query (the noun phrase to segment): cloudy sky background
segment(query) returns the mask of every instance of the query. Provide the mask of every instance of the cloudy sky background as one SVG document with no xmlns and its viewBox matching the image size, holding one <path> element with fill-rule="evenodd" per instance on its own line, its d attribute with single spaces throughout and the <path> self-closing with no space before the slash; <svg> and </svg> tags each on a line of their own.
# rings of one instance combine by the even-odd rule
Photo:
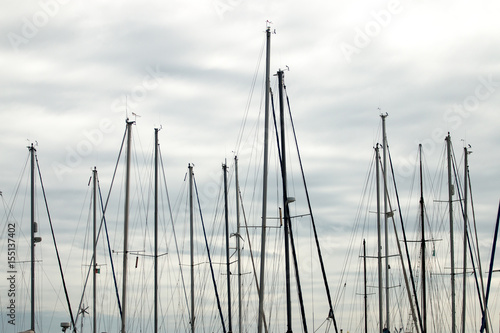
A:
<svg viewBox="0 0 500 333">
<path fill-rule="evenodd" d="M 6 202 L 10 202 L 28 154 L 26 146 L 35 141 L 54 219 L 64 221 L 55 227 L 61 243 L 74 238 L 71 221 L 78 220 L 92 166 L 98 166 L 102 183 L 109 184 L 123 134 L 126 117 L 136 113 L 138 146 L 149 153 L 154 127 L 161 127 L 162 152 L 168 160 L 168 179 L 181 184 L 188 163 L 194 163 L 200 187 L 218 181 L 223 158 L 232 159 L 265 37 L 266 20 L 273 21 L 271 72 L 289 66 L 286 82 L 307 175 L 314 208 L 321 216 L 320 233 L 324 234 L 326 253 L 336 253 L 341 261 L 346 247 L 338 240 L 349 234 L 357 209 L 375 143 L 380 141 L 380 112 L 388 112 L 387 126 L 396 175 L 404 188 L 410 183 L 419 142 L 423 144 L 427 160 L 432 169 L 438 164 L 447 131 L 451 133 L 456 152 L 460 152 L 464 143 L 472 145 L 470 166 L 478 224 L 484 259 L 488 260 L 500 185 L 498 148 L 500 143 L 498 107 L 500 100 L 500 49 L 497 42 L 499 2 L 489 0 L 472 3 L 465 1 L 359 1 L 328 3 L 321 1 L 256 1 L 224 0 L 155 2 L 37 1 L 14 2 L 3 0 L 0 22 L 0 60 L 1 164 L 0 189 Z M 261 110 L 263 64 L 262 60 L 248 118 L 254 121 Z M 336 286 L 339 264 L 331 265 L 332 286 Z"/>
</svg>

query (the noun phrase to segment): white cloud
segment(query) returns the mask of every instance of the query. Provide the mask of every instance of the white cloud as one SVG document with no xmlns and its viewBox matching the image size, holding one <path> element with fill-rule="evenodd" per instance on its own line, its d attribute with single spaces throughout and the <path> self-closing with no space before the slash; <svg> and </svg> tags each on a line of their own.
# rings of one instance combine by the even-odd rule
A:
<svg viewBox="0 0 500 333">
<path fill-rule="evenodd" d="M 151 2 L 91 2 L 44 0 L 14 4 L 8 1 L 2 2 L 0 52 L 2 75 L 0 79 L 1 149 L 1 190 L 8 201 L 13 198 L 20 171 L 26 160 L 28 143 L 36 140 L 46 188 L 51 194 L 58 238 L 65 249 L 70 247 L 69 239 L 79 240 L 68 225 L 85 220 L 86 209 L 81 209 L 91 168 L 97 164 L 104 185 L 108 187 L 124 129 L 126 109 L 139 115 L 134 131 L 140 161 L 151 159 L 153 127 L 164 126 L 160 134 L 169 181 L 175 185 L 171 197 L 177 198 L 188 163 L 195 163 L 197 180 L 203 194 L 207 221 L 212 222 L 213 199 L 219 187 L 220 165 L 226 156 L 230 160 L 246 110 L 253 77 L 265 36 L 266 19 L 272 21 L 272 73 L 290 66 L 285 79 L 308 180 L 325 252 L 335 257 L 328 264 L 331 287 L 337 287 L 340 266 L 349 235 L 341 235 L 355 218 L 365 176 L 375 144 L 380 141 L 379 113 L 388 111 L 387 125 L 396 173 L 404 187 L 411 185 L 406 169 L 413 169 L 418 142 L 428 148 L 427 161 L 432 169 L 438 164 L 445 134 L 450 130 L 457 152 L 461 151 L 462 139 L 473 146 L 470 164 L 480 237 L 490 237 L 497 204 L 498 136 L 497 129 L 499 49 L 496 45 L 498 2 L 486 1 L 472 4 L 467 2 L 389 1 L 343 3 L 238 1 L 232 0 Z M 251 126 L 262 126 L 262 58 L 249 110 L 244 142 L 256 144 L 250 148 L 241 147 L 242 169 L 250 152 L 260 154 L 261 130 L 257 131 Z M 341 48 L 342 42 L 356 48 L 348 60 Z M 48 239 L 43 243 L 45 256 L 52 252 Z M 260 211 L 256 202 L 249 210 L 258 218 Z M 62 176 L 54 164 L 68 168 Z M 74 307 L 80 290 L 72 290 Z M 74 251 L 69 261 L 81 261 Z M 251 170 L 245 177 L 259 179 Z M 254 297 L 254 286 L 249 282 L 249 293 Z M 490 240 L 481 239 L 487 251 Z M 114 219 L 123 211 L 115 207 Z M 4 303 L 5 294 L 2 286 L 0 297 Z M 245 191 L 248 200 L 254 188 Z M 261 193 L 256 188 L 253 203 Z M 146 189 L 149 175 L 143 175 Z M 118 224 L 112 232 L 122 232 Z M 60 324 L 52 322 L 51 331 Z M 255 321 L 250 314 L 246 322 Z M 348 319 L 338 318 L 343 325 Z M 16 327 L 16 332 L 27 328 Z"/>
</svg>

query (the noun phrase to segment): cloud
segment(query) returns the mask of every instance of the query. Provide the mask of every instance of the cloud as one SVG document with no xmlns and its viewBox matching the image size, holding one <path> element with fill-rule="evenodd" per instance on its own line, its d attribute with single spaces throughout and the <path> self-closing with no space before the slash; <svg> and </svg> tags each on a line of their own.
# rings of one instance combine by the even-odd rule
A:
<svg viewBox="0 0 500 333">
<path fill-rule="evenodd" d="M 431 175 L 438 169 L 446 133 L 450 130 L 458 156 L 463 145 L 471 143 L 470 169 L 482 250 L 487 252 L 497 203 L 498 138 L 496 109 L 500 96 L 498 89 L 497 4 L 487 0 L 473 5 L 466 2 L 385 1 L 344 3 L 300 2 L 191 1 L 106 3 L 47 0 L 13 4 L 6 2 L 0 19 L 2 71 L 0 82 L 1 147 L 1 190 L 8 203 L 27 191 L 26 179 L 15 194 L 28 155 L 27 144 L 38 141 L 37 151 L 59 242 L 65 250 L 67 269 L 78 277 L 72 283 L 72 300 L 79 297 L 82 273 L 75 267 L 82 264 L 79 252 L 83 242 L 74 230 L 82 230 L 88 218 L 88 182 L 93 166 L 98 168 L 104 194 L 108 190 L 125 127 L 125 117 L 134 119 L 135 174 L 142 180 L 133 184 L 150 198 L 150 189 L 153 127 L 163 126 L 159 136 L 172 198 L 180 202 L 187 163 L 194 163 L 207 224 L 221 219 L 217 198 L 220 187 L 221 163 L 238 147 L 248 213 L 254 225 L 260 219 L 261 171 L 252 171 L 262 154 L 263 58 L 266 20 L 273 21 L 271 72 L 289 67 L 285 79 L 307 179 L 324 251 L 328 256 L 328 271 L 331 287 L 340 284 L 340 269 L 356 215 L 375 144 L 380 141 L 380 113 L 388 112 L 387 129 L 396 175 L 402 192 L 410 197 L 418 143 L 424 145 Z M 110 210 L 114 245 L 120 243 L 123 199 L 115 188 Z M 134 209 L 136 221 L 151 223 L 151 211 L 144 202 Z M 44 264 L 52 273 L 52 251 L 44 237 Z M 339 46 L 344 42 L 357 48 L 348 61 Z M 26 227 L 27 207 L 19 203 L 16 212 Z M 295 165 L 292 174 L 298 198 L 300 179 Z M 272 193 L 279 197 L 279 178 L 272 177 Z M 255 250 L 258 254 L 260 230 L 252 230 Z M 254 284 L 247 278 L 248 297 L 255 298 Z M 178 266 L 171 243 L 168 265 Z M 241 147 L 236 142 L 248 110 Z M 276 215 L 278 198 L 274 198 L 270 215 Z M 413 209 L 417 201 L 405 197 L 405 204 Z M 306 204 L 297 202 L 295 208 L 302 213 Z M 275 77 L 271 83 L 277 101 Z M 170 283 L 182 283 L 173 274 Z M 187 230 L 179 223 L 179 236 Z M 341 316 L 342 327 L 347 327 L 347 319 Z M 122 163 L 117 182 L 123 179 Z M 211 299 L 207 292 L 199 297 Z M 300 250 L 310 251 L 303 243 Z M 306 230 L 299 221 L 298 230 Z M 105 301 L 114 304 L 111 296 Z"/>
</svg>

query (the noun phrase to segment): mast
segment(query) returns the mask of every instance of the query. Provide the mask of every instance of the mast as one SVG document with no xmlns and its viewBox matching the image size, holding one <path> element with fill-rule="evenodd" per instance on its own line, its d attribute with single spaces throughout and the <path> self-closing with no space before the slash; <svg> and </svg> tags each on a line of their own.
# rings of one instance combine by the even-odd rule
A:
<svg viewBox="0 0 500 333">
<path fill-rule="evenodd" d="M 262 326 L 264 310 L 263 308 L 265 284 L 265 278 L 266 234 L 267 204 L 267 189 L 268 167 L 268 149 L 269 133 L 268 129 L 269 125 L 269 107 L 270 77 L 270 49 L 271 33 L 269 25 L 266 30 L 266 74 L 265 81 L 266 79 L 265 88 L 265 118 L 264 141 L 264 156 L 263 184 L 262 207 L 262 223 L 261 246 L 260 278 L 259 285 L 260 286 L 259 293 L 259 303 L 258 326 L 258 333 L 262 333 Z"/>
<path fill-rule="evenodd" d="M 195 316 L 194 312 L 195 308 L 194 297 L 194 240 L 193 233 L 194 229 L 193 216 L 193 172 L 193 167 L 190 163 L 188 166 L 189 178 L 189 196 L 190 218 L 190 256 L 191 290 L 191 316 L 190 321 L 191 329 L 191 333 L 195 333 Z"/>
<path fill-rule="evenodd" d="M 286 157 L 286 149 L 284 103 L 284 95 L 283 91 L 284 87 L 284 72 L 280 69 L 277 73 L 278 77 L 280 116 L 281 142 L 281 157 L 282 179 L 283 193 L 284 215 L 285 258 L 286 280 L 286 288 L 288 329 L 287 333 L 292 333 L 291 314 L 291 296 L 290 287 L 289 244 L 291 249 L 295 272 L 295 276 L 297 285 L 297 291 L 302 321 L 302 329 L 304 333 L 308 332 L 301 285 L 298 268 L 296 251 L 295 249 L 294 240 L 290 218 L 289 204 L 296 200 L 292 197 L 288 197 L 287 184 Z"/>
<path fill-rule="evenodd" d="M 230 270 L 230 264 L 229 241 L 229 235 L 228 206 L 228 202 L 227 179 L 227 165 L 223 163 L 222 169 L 223 167 L 224 179 L 224 189 L 225 211 L 225 225 L 226 233 L 225 231 L 226 243 L 226 265 L 227 281 L 228 303 L 228 333 L 232 333 L 232 326 L 231 305 L 231 301 Z"/>
<path fill-rule="evenodd" d="M 388 115 L 387 113 L 381 115 L 382 120 L 383 138 L 383 172 L 384 194 L 384 213 L 385 239 L 385 293 L 386 303 L 385 301 L 386 309 L 386 328 L 389 329 L 390 327 L 389 302 L 389 263 L 388 240 L 388 211 L 387 170 L 387 139 L 386 132 L 385 119 Z"/>
<path fill-rule="evenodd" d="M 237 229 L 236 236 L 237 250 L 237 254 L 238 286 L 238 325 L 239 333 L 243 332 L 242 331 L 242 305 L 241 270 L 241 260 L 240 227 L 239 201 L 239 189 L 238 166 L 238 160 L 236 155 L 235 158 L 235 175 L 236 197 L 236 211 Z"/>
<path fill-rule="evenodd" d="M 366 242 L 364 238 L 363 240 L 363 256 L 364 276 L 364 333 L 368 333 L 367 314 L 367 276 L 366 257 Z"/>
<path fill-rule="evenodd" d="M 289 243 L 289 217 L 288 204 L 289 202 L 287 192 L 286 156 L 285 143 L 284 117 L 283 96 L 282 87 L 283 89 L 283 71 L 279 70 L 277 74 L 278 76 L 278 84 L 280 103 L 280 117 L 281 139 L 281 163 L 283 200 L 284 210 L 284 235 L 285 257 L 285 275 L 286 303 L 287 325 L 287 333 L 292 333 L 291 301 L 290 280 L 290 266 Z"/>
<path fill-rule="evenodd" d="M 422 158 L 422 144 L 419 144 L 419 155 L 420 163 L 419 161 L 420 177 L 420 190 L 421 194 L 420 199 L 421 226 L 421 255 L 422 277 L 422 302 L 423 324 L 423 333 L 427 333 L 426 306 L 426 270 L 426 262 L 425 258 L 426 254 L 425 226 L 424 200 L 423 193 L 423 181 Z"/>
<path fill-rule="evenodd" d="M 158 154 L 159 146 L 158 135 L 159 129 L 155 127 L 155 149 L 154 180 L 154 332 L 157 333 L 158 331 L 158 185 L 159 181 L 158 172 Z"/>
<path fill-rule="evenodd" d="M 36 149 L 34 147 L 32 143 L 28 148 L 30 152 L 31 160 L 31 245 L 30 243 L 31 251 L 31 321 L 30 328 L 34 333 L 35 329 L 35 255 L 34 251 L 35 247 L 35 237 L 34 235 L 37 230 L 35 219 L 35 153 Z"/>
<path fill-rule="evenodd" d="M 131 147 L 131 143 L 132 125 L 136 122 L 127 120 L 126 119 L 127 129 L 127 146 L 126 169 L 125 199 L 124 212 L 124 239 L 123 262 L 123 271 L 122 294 L 122 314 L 121 333 L 126 333 L 126 304 L 127 270 L 128 248 L 128 235 L 129 213 L 129 206 L 130 174 L 130 163 Z"/>
<path fill-rule="evenodd" d="M 377 251 L 378 267 L 378 279 L 379 313 L 379 332 L 382 333 L 383 329 L 383 307 L 382 274 L 382 265 L 381 242 L 381 237 L 380 204 L 380 173 L 379 158 L 380 160 L 379 151 L 379 146 L 378 143 L 375 149 L 376 155 L 375 159 L 376 167 L 376 189 L 377 211 L 377 219 L 378 247 Z"/>
<path fill-rule="evenodd" d="M 96 258 L 96 252 L 97 230 L 97 170 L 94 166 L 93 173 L 93 333 L 97 333 L 96 321 L 97 323 L 96 295 L 97 297 L 96 288 L 96 275 L 97 269 Z"/>
<path fill-rule="evenodd" d="M 449 203 L 448 201 L 449 209 L 450 233 L 451 271 L 451 285 L 452 319 L 452 326 L 451 333 L 455 333 L 456 329 L 456 320 L 455 297 L 455 274 L 454 251 L 454 236 L 453 213 L 452 198 L 454 193 L 451 174 L 452 170 L 451 149 L 451 138 L 449 132 L 445 140 L 447 144 L 448 176 L 448 185 Z"/>
<path fill-rule="evenodd" d="M 469 153 L 467 147 L 464 147 L 464 215 L 464 228 L 463 251 L 463 286 L 462 323 L 462 333 L 465 333 L 466 315 L 466 282 L 467 258 L 467 251 L 466 253 L 467 246 L 468 234 L 467 230 L 468 214 L 467 210 L 468 208 L 468 173 L 468 155 Z"/>
</svg>

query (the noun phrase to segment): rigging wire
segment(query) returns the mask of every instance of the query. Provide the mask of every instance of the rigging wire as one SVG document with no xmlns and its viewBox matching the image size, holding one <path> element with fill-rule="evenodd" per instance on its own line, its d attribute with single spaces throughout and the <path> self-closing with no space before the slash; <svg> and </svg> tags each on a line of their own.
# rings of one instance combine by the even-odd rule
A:
<svg viewBox="0 0 500 333">
<path fill-rule="evenodd" d="M 476 240 L 475 248 L 477 252 L 476 251 L 476 255 L 478 262 L 478 269 L 480 273 L 480 277 L 481 287 L 482 292 L 481 295 L 484 303 L 485 296 L 484 291 L 484 283 L 483 279 L 482 270 L 481 259 L 479 249 L 479 244 L 477 230 L 476 220 L 475 213 L 473 196 L 472 187 L 470 179 L 470 171 L 471 170 L 467 169 L 467 176 L 469 180 L 468 184 L 469 188 L 470 205 L 471 205 L 473 224 L 474 228 L 475 242 Z"/>
<path fill-rule="evenodd" d="M 337 324 L 334 313 L 332 303 L 331 297 L 325 270 L 320 246 L 319 241 L 317 234 L 315 221 L 314 220 L 314 216 L 312 212 L 312 208 L 308 191 L 301 157 L 298 145 L 298 142 L 293 121 L 289 99 L 286 88 L 286 85 L 284 85 L 284 89 L 286 97 L 290 120 L 292 128 L 295 141 L 297 154 L 298 158 L 307 201 L 313 230 L 315 238 L 318 255 L 319 259 L 328 300 L 329 306 L 330 307 L 328 317 L 332 319 L 334 326 L 336 332 L 338 332 Z"/>
<path fill-rule="evenodd" d="M 76 330 L 75 325 L 75 319 L 72 312 L 69 296 L 64 276 L 61 262 L 54 231 L 50 213 L 47 200 L 40 168 L 37 155 L 35 153 L 35 158 L 41 187 L 44 200 L 49 223 L 56 254 L 59 268 L 61 276 L 67 304 L 70 317 L 74 330 Z"/>
<path fill-rule="evenodd" d="M 247 219 L 244 206 L 243 205 L 243 198 L 240 190 L 239 194 L 241 199 L 240 201 L 241 203 L 242 212 L 245 225 L 245 229 L 249 246 L 249 249 L 251 261 L 253 269 L 254 281 L 256 286 L 257 292 L 258 295 L 259 293 L 259 282 L 257 276 L 255 263 L 251 242 L 250 236 L 248 230 L 248 226 Z M 268 326 L 266 321 L 266 317 L 264 314 L 263 318 L 263 322 L 265 330 L 266 333 L 268 332 Z"/>
<path fill-rule="evenodd" d="M 6 206 L 5 200 L 2 192 L 0 192 L 0 196 L 2 196 L 2 201 L 5 208 L 4 212 L 5 220 L 3 231 L 5 235 L 5 229 L 7 228 L 9 220 L 13 220 L 16 226 L 20 226 L 16 230 L 16 242 L 22 237 L 27 244 L 30 242 L 23 231 L 22 224 L 24 216 L 24 210 L 21 210 L 21 215 L 18 220 L 14 215 L 15 204 L 17 200 L 22 181 L 26 172 L 27 166 L 30 159 L 30 153 L 28 153 L 24 166 L 21 171 L 15 187 L 14 195 L 13 195 L 9 206 Z M 25 274 L 24 264 L 17 267 L 21 272 L 21 277 L 20 281 L 23 285 L 23 288 L 19 288 L 16 298 L 20 299 L 25 298 L 25 299 L 30 297 L 23 294 L 22 291 L 31 289 L 25 277 L 29 274 Z M 29 310 L 27 311 L 29 301 L 19 304 L 19 309 L 23 311 L 20 320 L 21 321 L 25 321 L 25 314 L 29 314 Z M 29 187 L 26 185 L 23 207 L 26 206 L 26 198 L 28 198 L 27 192 Z M 18 252 L 16 257 L 20 258 L 19 252 Z M 21 304 L 25 306 L 21 309 Z M 3 323 L 3 317 L 2 320 L 2 327 Z"/>
<path fill-rule="evenodd" d="M 112 251 L 110 247 L 109 236 L 105 216 L 106 209 L 108 205 L 116 174 L 118 167 L 119 161 L 122 153 L 127 132 L 125 129 L 117 159 L 111 181 L 110 189 L 109 189 L 105 204 L 103 205 L 102 194 L 100 188 L 99 181 L 98 186 L 101 205 L 102 213 L 102 217 L 99 229 L 98 236 L 104 222 L 108 245 L 108 249 L 111 263 L 114 285 L 115 283 L 115 290 L 120 316 L 122 315 L 121 306 L 118 290 L 117 282 L 114 267 L 112 256 Z M 78 318 L 81 312 L 83 299 L 85 292 L 86 285 L 89 278 L 91 263 L 89 266 L 89 270 L 82 295 L 75 320 L 75 323 L 78 323 Z"/>
<path fill-rule="evenodd" d="M 181 277 L 182 286 L 184 291 L 184 295 L 186 304 L 186 308 L 190 311 L 189 304 L 184 277 L 183 271 L 182 269 L 182 265 L 178 243 L 173 216 L 171 203 L 168 190 L 167 181 L 165 174 L 165 169 L 163 163 L 163 159 L 161 149 L 159 149 L 160 161 L 162 169 L 163 179 L 165 188 L 170 219 L 172 226 L 174 240 L 179 266 Z"/>
<path fill-rule="evenodd" d="M 425 333 L 423 328 L 422 319 L 419 306 L 417 293 L 413 273 L 408 245 L 404 224 L 401 210 L 398 190 L 395 185 L 395 193 L 401 225 L 402 232 L 404 245 L 405 245 L 405 249 L 406 257 L 408 265 L 412 287 L 412 291 L 414 296 L 415 302 L 415 306 L 417 310 L 417 314 L 420 328 L 420 332 Z M 394 184 L 396 184 L 396 181 L 392 161 L 392 157 L 389 149 L 389 145 L 387 144 L 390 168 L 391 173 Z"/>
<path fill-rule="evenodd" d="M 235 152 L 238 152 L 240 147 L 244 132 L 244 129 L 247 121 L 253 94 L 256 84 L 256 82 L 261 62 L 263 58 L 263 55 L 266 43 L 266 39 L 264 38 L 262 43 L 261 48 L 258 59 L 255 69 L 248 98 L 246 104 L 245 108 L 245 112 L 242 123 L 240 128 L 236 145 Z"/>
<path fill-rule="evenodd" d="M 495 227 L 494 236 L 491 254 L 490 259 L 489 271 L 488 276 L 486 293 L 485 304 L 485 308 L 482 313 L 482 322 L 481 326 L 480 331 L 482 333 L 485 327 L 487 318 L 487 308 L 489 296 L 493 266 L 496 249 L 497 239 L 500 220 L 500 202 L 499 204 L 497 216 Z"/>
<path fill-rule="evenodd" d="M 471 262 L 473 269 L 473 273 L 475 280 L 477 295 L 479 299 L 479 304 L 481 309 L 481 313 L 485 312 L 484 311 L 483 302 L 485 301 L 482 296 L 485 294 L 480 292 L 479 280 L 477 274 L 473 253 L 473 250 L 477 250 L 474 247 L 474 243 L 471 243 L 467 233 L 466 241 L 468 245 Z M 452 145 L 453 169 L 455 180 L 456 185 L 457 184 L 459 201 L 462 213 L 464 220 L 464 228 L 468 229 L 468 220 L 465 219 L 466 213 L 464 210 L 462 195 L 462 187 L 460 183 L 460 180 L 458 176 L 457 168 L 456 163 L 457 165 L 455 154 Z M 487 312 L 487 319 L 489 323 L 489 327 L 492 327 L 491 316 Z M 479 260 L 479 255 L 477 251 L 477 257 Z M 466 184 L 469 183 L 464 180 Z"/>
<path fill-rule="evenodd" d="M 365 176 L 364 183 L 365 185 L 363 186 L 364 190 L 362 194 L 359 202 L 354 226 L 352 229 L 348 244 L 347 251 L 341 271 L 341 276 L 339 280 L 339 284 L 335 298 L 334 304 L 339 304 L 340 299 L 340 295 L 344 281 L 347 279 L 346 275 L 351 262 L 350 258 L 352 258 L 352 253 L 354 249 L 354 238 L 357 233 L 360 226 L 359 222 L 362 216 L 360 212 L 364 211 L 362 208 L 368 194 L 372 192 L 369 184 L 371 184 L 371 175 L 373 174 L 373 170 L 375 166 L 375 154 L 373 151 L 373 155 Z M 365 211 L 364 219 L 366 220 L 367 216 Z M 363 234 L 364 232 L 364 225 L 363 227 Z"/>
<path fill-rule="evenodd" d="M 210 250 L 207 238 L 205 226 L 203 219 L 199 197 L 197 184 L 195 179 L 193 175 L 193 177 L 194 183 L 197 201 L 204 235 L 206 248 L 208 257 L 210 264 L 212 279 L 216 296 L 217 304 L 222 325 L 223 331 L 225 333 L 226 333 L 226 329 L 224 321 L 224 317 L 223 315 L 219 297 L 217 289 L 217 286 L 215 277 L 213 269 L 212 262 L 210 254 Z"/>
<path fill-rule="evenodd" d="M 2 201 L 4 208 L 4 212 L 5 220 L 6 222 L 11 218 L 15 219 L 13 213 L 14 204 L 17 198 L 17 197 L 23 177 L 22 177 L 26 171 L 28 163 L 30 158 L 30 154 L 28 153 L 24 166 L 16 183 L 17 184 L 15 188 L 13 197 L 12 198 L 11 203 L 7 206 L 2 192 L 0 192 L 0 196 L 2 197 Z M 7 227 L 7 223 L 6 223 L 5 223 L 1 234 L 5 234 L 5 230 Z"/>
<path fill-rule="evenodd" d="M 302 290 L 298 268 L 297 256 L 293 234 L 292 227 L 289 219 L 285 218 L 285 234 L 284 237 L 290 239 L 290 243 L 292 252 L 292 257 L 294 265 L 295 271 L 294 269 L 297 287 L 296 285 L 299 300 L 299 304 L 301 312 L 302 324 L 302 329 L 307 333 L 307 325 L 304 308 L 304 304 L 302 294 Z M 280 151 L 280 142 L 278 134 L 278 130 L 274 106 L 274 102 L 271 102 L 275 128 L 277 148 L 280 167 L 282 170 L 282 177 L 286 177 L 283 171 L 283 166 L 285 162 Z M 283 87 L 279 87 L 280 109 L 280 116 L 284 107 L 281 103 L 283 96 L 281 91 Z M 285 212 L 285 217 L 290 216 L 289 211 L 288 204 L 285 202 L 283 202 L 284 206 L 283 208 Z M 282 72 L 278 72 L 278 76 L 282 74 Z M 282 178 L 283 183 L 287 179 Z M 288 229 L 288 236 L 286 233 L 286 229 Z M 285 120 L 281 120 L 282 125 Z M 280 138 L 285 141 L 284 137 Z M 285 192 L 284 195 L 288 195 Z"/>
</svg>

